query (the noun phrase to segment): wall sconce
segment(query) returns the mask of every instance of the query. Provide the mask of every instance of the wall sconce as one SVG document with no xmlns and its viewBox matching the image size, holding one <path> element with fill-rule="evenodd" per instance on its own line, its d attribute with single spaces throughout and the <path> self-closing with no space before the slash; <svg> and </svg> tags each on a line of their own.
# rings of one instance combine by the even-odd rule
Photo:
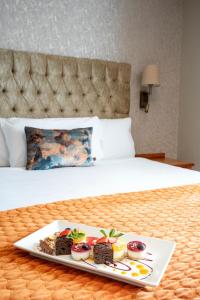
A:
<svg viewBox="0 0 200 300">
<path fill-rule="evenodd" d="M 140 94 L 140 108 L 145 110 L 146 114 L 148 112 L 149 108 L 149 97 L 152 93 L 152 88 L 155 86 L 159 86 L 160 84 L 159 75 L 159 71 L 158 66 L 154 64 L 149 64 L 151 65 L 147 65 L 144 70 L 142 76 L 142 86 L 144 86 L 148 87 L 148 91 L 141 91 Z"/>
</svg>

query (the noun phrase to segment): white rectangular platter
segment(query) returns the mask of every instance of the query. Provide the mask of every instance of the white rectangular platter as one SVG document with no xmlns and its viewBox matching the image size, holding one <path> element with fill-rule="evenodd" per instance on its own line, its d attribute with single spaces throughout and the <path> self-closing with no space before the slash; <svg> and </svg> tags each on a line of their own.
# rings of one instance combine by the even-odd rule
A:
<svg viewBox="0 0 200 300">
<path fill-rule="evenodd" d="M 130 241 L 140 241 L 146 244 L 148 253 L 146 260 L 133 261 L 127 258 L 123 258 L 122 264 L 116 265 L 120 268 L 115 268 L 101 264 L 96 264 L 91 259 L 85 260 L 89 263 L 82 261 L 76 261 L 72 259 L 71 255 L 60 255 L 58 256 L 45 254 L 38 249 L 39 241 L 51 235 L 56 232 L 61 231 L 68 227 L 72 228 L 77 228 L 85 232 L 87 236 L 103 237 L 99 230 L 103 228 L 92 227 L 82 224 L 73 223 L 63 220 L 57 220 L 24 238 L 15 243 L 14 246 L 18 248 L 29 252 L 31 255 L 78 269 L 117 280 L 134 285 L 141 286 L 158 286 L 163 275 L 166 269 L 175 248 L 175 242 L 166 240 L 162 240 L 157 238 L 138 236 L 131 233 L 124 233 L 123 241 L 127 243 Z M 107 232 L 110 230 L 103 229 Z M 129 268 L 127 271 L 127 265 Z"/>
</svg>

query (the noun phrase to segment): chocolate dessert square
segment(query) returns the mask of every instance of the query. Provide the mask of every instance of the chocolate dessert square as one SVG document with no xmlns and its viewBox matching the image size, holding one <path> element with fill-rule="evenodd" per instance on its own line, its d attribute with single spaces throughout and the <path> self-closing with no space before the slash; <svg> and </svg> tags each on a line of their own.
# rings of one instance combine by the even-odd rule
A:
<svg viewBox="0 0 200 300">
<path fill-rule="evenodd" d="M 93 254 L 94 256 L 94 262 L 97 264 L 111 263 L 113 263 L 113 252 L 112 245 L 109 243 L 100 243 L 95 245 L 94 246 Z"/>
<path fill-rule="evenodd" d="M 73 243 L 73 239 L 65 237 L 66 236 L 60 236 L 62 237 L 58 237 L 56 238 L 55 247 L 55 254 L 58 255 L 67 255 L 71 254 L 71 248 Z"/>
</svg>

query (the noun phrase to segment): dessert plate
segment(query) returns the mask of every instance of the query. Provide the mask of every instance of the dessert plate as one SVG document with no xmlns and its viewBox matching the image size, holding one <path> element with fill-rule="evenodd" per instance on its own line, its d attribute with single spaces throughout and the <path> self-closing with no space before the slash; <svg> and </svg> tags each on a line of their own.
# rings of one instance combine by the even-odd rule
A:
<svg viewBox="0 0 200 300">
<path fill-rule="evenodd" d="M 85 271 L 117 280 L 134 285 L 141 286 L 158 286 L 163 275 L 166 269 L 175 248 L 175 242 L 151 237 L 138 236 L 131 233 L 124 233 L 123 240 L 127 245 L 131 241 L 140 241 L 146 244 L 147 254 L 143 260 L 132 260 L 128 258 L 124 258 L 121 262 L 117 262 L 115 265 L 95 264 L 93 260 L 89 258 L 83 261 L 76 261 L 72 259 L 71 255 L 59 255 L 57 256 L 44 253 L 39 249 L 39 241 L 53 234 L 66 228 L 78 228 L 86 233 L 87 236 L 91 236 L 102 237 L 100 231 L 102 228 L 93 227 L 82 224 L 73 223 L 63 220 L 57 220 L 40 229 L 15 243 L 14 246 L 20 249 L 27 251 L 34 256 Z M 103 229 L 107 232 L 110 230 Z"/>
</svg>

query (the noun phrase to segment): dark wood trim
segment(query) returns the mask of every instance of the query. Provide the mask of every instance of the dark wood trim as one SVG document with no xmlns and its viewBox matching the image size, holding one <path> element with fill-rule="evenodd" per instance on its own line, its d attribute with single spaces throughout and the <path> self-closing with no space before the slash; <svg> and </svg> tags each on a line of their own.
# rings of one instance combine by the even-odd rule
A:
<svg viewBox="0 0 200 300">
<path fill-rule="evenodd" d="M 182 163 L 184 164 L 180 165 L 177 164 L 177 166 L 184 168 L 191 169 L 194 167 L 194 163 L 184 163 L 186 164 Z"/>
<path fill-rule="evenodd" d="M 165 157 L 165 153 L 145 153 L 143 154 L 136 154 L 135 157 L 145 158 L 148 159 L 159 162 L 175 166 L 190 169 L 192 169 L 194 165 L 194 163 L 186 162 L 178 160 Z"/>
<path fill-rule="evenodd" d="M 135 157 L 138 157 L 150 159 L 160 159 L 165 158 L 165 153 L 145 153 L 141 154 L 136 154 Z"/>
</svg>

